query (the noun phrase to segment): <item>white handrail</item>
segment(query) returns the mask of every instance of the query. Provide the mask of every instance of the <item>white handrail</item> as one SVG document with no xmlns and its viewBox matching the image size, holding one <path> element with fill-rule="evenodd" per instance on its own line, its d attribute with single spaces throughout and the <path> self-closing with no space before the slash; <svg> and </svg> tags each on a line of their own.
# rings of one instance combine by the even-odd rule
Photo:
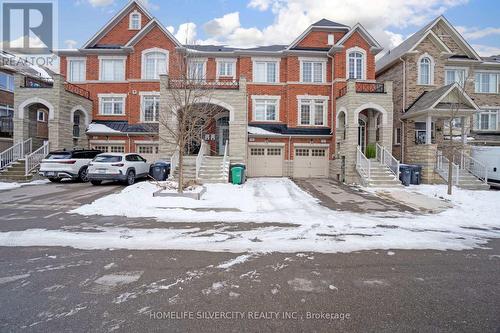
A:
<svg viewBox="0 0 500 333">
<path fill-rule="evenodd" d="M 358 146 L 357 149 L 357 155 L 356 168 L 360 175 L 366 178 L 368 182 L 370 181 L 371 177 L 371 162 L 363 153 L 360 146 Z"/>
<path fill-rule="evenodd" d="M 488 166 L 477 160 L 472 157 L 466 153 L 462 151 L 461 154 L 461 161 L 460 165 L 462 169 L 466 170 L 477 178 L 487 183 L 488 179 Z"/>
<path fill-rule="evenodd" d="M 400 162 L 383 146 L 377 143 L 376 145 L 377 159 L 380 163 L 386 165 L 390 170 L 396 177 L 396 179 L 399 179 L 399 175 L 400 171 L 399 170 Z"/>
<path fill-rule="evenodd" d="M 39 148 L 30 154 L 25 155 L 25 176 L 29 176 L 30 172 L 40 165 L 41 161 L 49 154 L 49 141 L 44 141 L 43 145 Z"/>
<path fill-rule="evenodd" d="M 32 149 L 32 139 L 30 138 L 24 141 L 19 142 L 6 150 L 0 153 L 0 171 L 8 167 L 18 160 L 23 158 L 26 154 L 30 154 Z"/>
<path fill-rule="evenodd" d="M 180 154 L 179 150 L 179 146 L 178 148 L 177 146 L 170 160 L 171 168 L 170 172 L 170 176 L 172 176 L 179 163 L 179 156 Z"/>
<path fill-rule="evenodd" d="M 437 151 L 436 166 L 436 170 L 439 175 L 448 183 L 449 165 L 450 161 L 445 157 L 441 151 Z M 452 162 L 451 161 L 452 167 L 452 182 L 453 184 L 458 186 L 459 185 L 459 181 L 460 169 L 458 165 Z"/>
<path fill-rule="evenodd" d="M 199 172 L 203 163 L 203 162 L 207 147 L 207 143 L 203 140 L 201 144 L 199 152 L 196 159 L 196 179 L 200 178 L 199 177 Z"/>
<path fill-rule="evenodd" d="M 222 167 L 223 167 L 223 172 L 225 176 L 228 176 L 229 172 L 229 148 L 228 150 L 229 145 L 229 141 L 227 140 L 226 139 L 224 151 L 224 155 Z"/>
</svg>

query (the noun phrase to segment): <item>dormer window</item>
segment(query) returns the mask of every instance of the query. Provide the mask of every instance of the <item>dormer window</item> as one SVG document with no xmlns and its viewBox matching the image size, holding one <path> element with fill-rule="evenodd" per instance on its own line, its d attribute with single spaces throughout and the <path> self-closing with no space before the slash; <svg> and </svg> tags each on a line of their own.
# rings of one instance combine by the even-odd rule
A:
<svg viewBox="0 0 500 333">
<path fill-rule="evenodd" d="M 328 45 L 334 45 L 335 43 L 335 39 L 333 34 L 329 34 L 328 37 Z"/>
<path fill-rule="evenodd" d="M 418 84 L 423 85 L 433 85 L 434 80 L 433 75 L 434 77 L 434 63 L 432 57 L 426 54 L 424 54 L 419 58 L 418 65 Z"/>
<path fill-rule="evenodd" d="M 137 11 L 135 11 L 131 13 L 129 19 L 129 29 L 132 30 L 140 30 L 141 28 L 141 14 Z"/>
</svg>

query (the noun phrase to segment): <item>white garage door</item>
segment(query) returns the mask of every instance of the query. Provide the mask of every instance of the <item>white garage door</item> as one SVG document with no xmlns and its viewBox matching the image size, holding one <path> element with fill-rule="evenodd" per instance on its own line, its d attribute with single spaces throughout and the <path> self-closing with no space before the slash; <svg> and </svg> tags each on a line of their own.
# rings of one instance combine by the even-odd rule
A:
<svg viewBox="0 0 500 333">
<path fill-rule="evenodd" d="M 283 148 L 279 147 L 250 147 L 249 150 L 248 177 L 283 177 Z"/>
<path fill-rule="evenodd" d="M 295 148 L 294 161 L 294 169 L 293 176 L 296 178 L 324 178 L 328 177 L 329 169 L 328 148 Z"/>
</svg>

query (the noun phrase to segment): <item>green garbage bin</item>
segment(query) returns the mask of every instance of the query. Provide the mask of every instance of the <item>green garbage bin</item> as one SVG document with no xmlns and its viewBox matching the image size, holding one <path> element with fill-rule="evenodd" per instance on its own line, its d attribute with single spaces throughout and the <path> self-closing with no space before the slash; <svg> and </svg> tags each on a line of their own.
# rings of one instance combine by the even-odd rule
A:
<svg viewBox="0 0 500 333">
<path fill-rule="evenodd" d="M 233 165 L 231 169 L 231 180 L 232 184 L 239 185 L 243 184 L 244 183 L 245 175 L 245 166 L 241 165 Z"/>
</svg>

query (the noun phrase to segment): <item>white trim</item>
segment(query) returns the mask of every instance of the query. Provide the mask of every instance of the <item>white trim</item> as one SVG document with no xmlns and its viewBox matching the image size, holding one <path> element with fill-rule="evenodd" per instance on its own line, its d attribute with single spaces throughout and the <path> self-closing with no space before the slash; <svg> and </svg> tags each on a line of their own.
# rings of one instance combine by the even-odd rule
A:
<svg viewBox="0 0 500 333">
<path fill-rule="evenodd" d="M 359 23 L 358 23 L 353 27 L 352 27 L 350 31 L 341 38 L 336 44 L 338 46 L 342 45 L 343 43 L 349 39 L 356 30 L 360 30 L 365 40 L 372 44 L 372 46 L 378 48 L 382 48 L 382 46 L 378 43 L 376 39 L 372 37 L 370 33 Z"/>
<path fill-rule="evenodd" d="M 417 63 L 417 73 L 418 71 L 417 85 L 421 85 L 430 86 L 434 85 L 434 77 L 435 63 L 434 59 L 431 55 L 426 52 L 425 52 L 418 58 Z M 429 76 L 430 82 L 428 83 L 423 83 L 422 80 L 421 66 L 421 62 L 424 58 L 428 58 L 430 61 L 430 71 Z"/>
<path fill-rule="evenodd" d="M 159 145 L 160 141 L 151 141 L 141 140 L 137 140 L 139 141 L 135 141 L 133 142 L 137 145 Z"/>
<path fill-rule="evenodd" d="M 48 114 L 47 116 L 48 111 L 47 110 L 43 108 L 39 108 L 38 110 L 37 108 L 37 118 L 36 116 L 37 122 L 46 123 L 48 123 L 48 118 L 47 120 Z M 42 119 L 41 121 L 39 115 L 42 114 Z"/>
<path fill-rule="evenodd" d="M 308 148 L 314 149 L 315 148 L 326 148 L 329 150 L 330 146 L 329 144 L 313 143 L 293 143 L 293 147 Z M 328 157 L 329 155 L 329 151 L 328 153 L 325 157 Z"/>
<path fill-rule="evenodd" d="M 339 129 L 339 117 L 341 114 L 342 112 L 344 115 L 344 125 L 342 129 L 346 130 L 347 120 L 347 109 L 345 107 L 341 107 L 339 111 L 337 112 L 336 119 L 336 129 Z"/>
<path fill-rule="evenodd" d="M 482 60 L 478 53 L 473 49 L 463 37 L 447 19 L 442 15 L 434 22 L 434 23 L 430 29 L 435 26 L 438 21 L 440 20 L 445 23 L 446 26 L 454 33 L 456 37 L 458 37 L 460 41 L 471 54 L 478 60 Z"/>
<path fill-rule="evenodd" d="M 458 71 L 463 70 L 464 72 L 464 78 L 465 84 L 468 80 L 469 68 L 467 67 L 453 66 L 449 66 L 445 65 L 444 68 L 444 81 L 446 86 L 447 75 L 446 71 Z M 450 84 L 452 83 L 447 83 Z"/>
<path fill-rule="evenodd" d="M 106 82 L 126 82 L 126 68 L 127 56 L 98 56 L 99 64 L 99 81 Z M 102 61 L 105 60 L 122 60 L 123 66 L 123 80 L 103 80 L 102 77 Z"/>
<path fill-rule="evenodd" d="M 313 30 L 320 30 L 318 31 L 324 30 L 335 31 L 342 30 L 346 31 L 345 30 L 349 31 L 350 28 L 346 26 L 338 26 L 334 27 L 330 26 L 316 26 L 310 25 L 307 29 L 290 44 L 286 49 L 286 50 L 290 50 L 297 45 Z"/>
<path fill-rule="evenodd" d="M 73 83 L 76 82 L 81 83 L 86 81 L 87 60 L 87 58 L 85 57 L 66 57 L 67 66 L 66 77 L 66 81 Z M 83 74 L 83 80 L 77 81 L 72 81 L 70 80 L 71 76 L 71 69 L 70 62 L 72 61 L 83 61 L 83 67 L 84 65 Z"/>
<path fill-rule="evenodd" d="M 187 71 L 186 74 L 188 80 L 195 80 L 195 78 L 191 78 L 190 75 L 189 71 L 190 69 L 190 65 L 193 63 L 202 63 L 203 65 L 203 74 L 201 80 L 201 81 L 205 81 L 207 78 L 207 66 L 208 58 L 200 57 L 201 58 L 194 57 L 196 58 L 189 58 L 186 70 Z"/>
<path fill-rule="evenodd" d="M 127 11 L 134 5 L 138 6 L 143 13 L 149 18 L 147 19 L 154 19 L 149 12 L 141 2 L 136 0 L 133 0 L 121 10 L 114 16 L 93 36 L 84 44 L 82 48 L 87 48 L 95 43 L 100 36 L 109 31 L 115 26 L 124 18 Z"/>
<path fill-rule="evenodd" d="M 129 14 L 129 30 L 141 30 L 142 26 L 142 15 L 139 11 L 135 10 Z M 134 28 L 132 25 L 132 16 L 135 15 L 139 15 L 139 24 L 138 28 Z"/>
<path fill-rule="evenodd" d="M 367 54 L 366 50 L 360 47 L 356 46 L 350 48 L 346 50 L 346 61 L 345 65 L 346 71 L 346 79 L 349 80 L 349 57 L 351 53 L 357 52 L 362 54 L 362 66 L 363 66 L 361 79 L 355 79 L 358 80 L 366 80 L 367 78 Z"/>
<path fill-rule="evenodd" d="M 126 140 L 91 140 L 93 139 L 89 140 L 90 145 L 108 145 L 121 144 L 125 144 L 126 142 Z"/>
<path fill-rule="evenodd" d="M 251 96 L 252 102 L 252 121 L 255 122 L 279 122 L 280 118 L 280 108 L 281 96 L 273 95 L 253 95 Z M 256 100 L 274 100 L 276 103 L 275 115 L 275 119 L 273 120 L 257 120 L 256 117 L 255 111 L 256 104 Z"/>
<path fill-rule="evenodd" d="M 182 44 L 176 39 L 174 35 L 167 30 L 156 18 L 152 18 L 150 22 L 145 25 L 142 30 L 141 30 L 126 43 L 125 47 L 130 47 L 134 45 L 139 40 L 148 32 L 151 30 L 153 25 L 156 24 L 163 33 L 171 40 L 172 40 L 177 47 L 182 47 Z"/>
<path fill-rule="evenodd" d="M 263 146 L 272 148 L 273 147 L 281 148 L 285 147 L 285 143 L 266 142 L 250 142 L 249 141 L 248 146 Z"/>
<path fill-rule="evenodd" d="M 281 58 L 273 57 L 251 57 L 252 63 L 252 83 L 258 83 L 269 84 L 269 83 L 273 84 L 280 83 L 280 66 Z M 255 81 L 256 75 L 256 65 L 254 65 L 258 62 L 272 62 L 276 64 L 276 82 L 259 81 Z M 267 77 L 267 72 L 266 75 Z"/>
<path fill-rule="evenodd" d="M 155 48 L 151 48 L 143 50 L 141 54 L 141 79 L 144 80 L 158 80 L 160 79 L 159 75 L 169 74 L 169 51 L 165 49 L 154 47 Z M 156 79 L 147 78 L 145 77 L 146 71 L 146 65 L 145 60 L 146 56 L 150 53 L 160 53 L 165 55 L 166 57 L 166 73 L 159 73 L 158 78 Z"/>
<path fill-rule="evenodd" d="M 323 57 L 299 57 L 300 68 L 299 77 L 300 75 L 299 82 L 299 83 L 304 84 L 302 83 L 311 84 L 323 84 L 327 81 L 326 76 L 328 59 Z M 314 81 L 314 64 L 311 69 L 312 73 L 312 80 L 313 82 L 304 82 L 303 75 L 303 62 L 322 63 L 322 81 L 320 82 L 314 82 Z"/>
<path fill-rule="evenodd" d="M 237 65 L 236 67 L 237 61 L 237 59 L 235 58 L 217 58 L 215 59 L 216 63 L 216 77 L 217 81 L 220 77 L 227 78 L 232 77 L 234 81 L 236 78 L 236 71 Z M 225 76 L 220 76 L 219 69 L 221 68 L 219 67 L 221 62 L 232 63 L 233 65 L 233 74 L 232 76 L 228 76 L 224 75 Z"/>
<path fill-rule="evenodd" d="M 98 94 L 99 106 L 98 115 L 105 116 L 118 117 L 126 115 L 126 104 L 127 94 L 121 94 L 106 93 L 102 94 Z M 122 111 L 124 111 L 120 114 L 103 114 L 102 111 L 102 98 L 112 98 L 110 97 L 117 98 L 123 98 L 123 106 Z"/>
<path fill-rule="evenodd" d="M 466 92 L 461 90 L 461 88 L 458 83 L 454 83 L 445 93 L 441 95 L 441 97 L 428 109 L 435 109 L 438 104 L 454 89 L 458 89 L 458 92 L 462 94 L 476 111 L 480 109 L 478 106 L 470 97 Z"/>
<path fill-rule="evenodd" d="M 407 52 L 410 52 L 415 51 L 415 48 L 420 45 L 421 42 L 430 35 L 437 44 L 442 48 L 443 52 L 451 54 L 453 54 L 453 53 L 448 47 L 432 30 L 428 30 L 417 43 L 415 43 L 413 47 Z"/>
<path fill-rule="evenodd" d="M 73 124 L 73 120 L 74 114 L 76 111 L 79 111 L 83 113 L 85 117 L 84 124 L 86 126 L 88 126 L 90 122 L 89 114 L 87 110 L 81 105 L 77 105 L 71 109 L 70 116 L 70 124 Z"/>
<path fill-rule="evenodd" d="M 297 95 L 297 109 L 298 115 L 297 120 L 298 118 L 297 125 L 299 127 L 328 127 L 328 123 L 329 105 L 331 103 L 328 103 L 329 97 L 327 96 L 309 95 Z M 312 100 L 313 102 L 312 104 L 314 107 L 309 110 L 310 114 L 309 118 L 309 124 L 302 124 L 301 120 L 301 106 L 303 100 Z M 315 112 L 315 101 L 323 101 L 323 125 L 314 125 Z"/>
<path fill-rule="evenodd" d="M 54 118 L 54 106 L 49 102 L 44 99 L 38 97 L 34 97 L 25 101 L 19 105 L 18 110 L 18 118 L 20 119 L 24 119 L 24 109 L 29 106 L 35 104 L 42 104 L 48 108 L 49 112 L 49 120 L 53 120 Z"/>
<path fill-rule="evenodd" d="M 388 122 L 388 112 L 381 106 L 375 103 L 371 102 L 364 104 L 360 106 L 354 111 L 353 124 L 357 127 L 359 126 L 358 121 L 359 117 L 365 115 L 360 115 L 360 112 L 366 109 L 373 109 L 381 113 L 382 113 L 382 126 L 387 126 Z"/>
</svg>

